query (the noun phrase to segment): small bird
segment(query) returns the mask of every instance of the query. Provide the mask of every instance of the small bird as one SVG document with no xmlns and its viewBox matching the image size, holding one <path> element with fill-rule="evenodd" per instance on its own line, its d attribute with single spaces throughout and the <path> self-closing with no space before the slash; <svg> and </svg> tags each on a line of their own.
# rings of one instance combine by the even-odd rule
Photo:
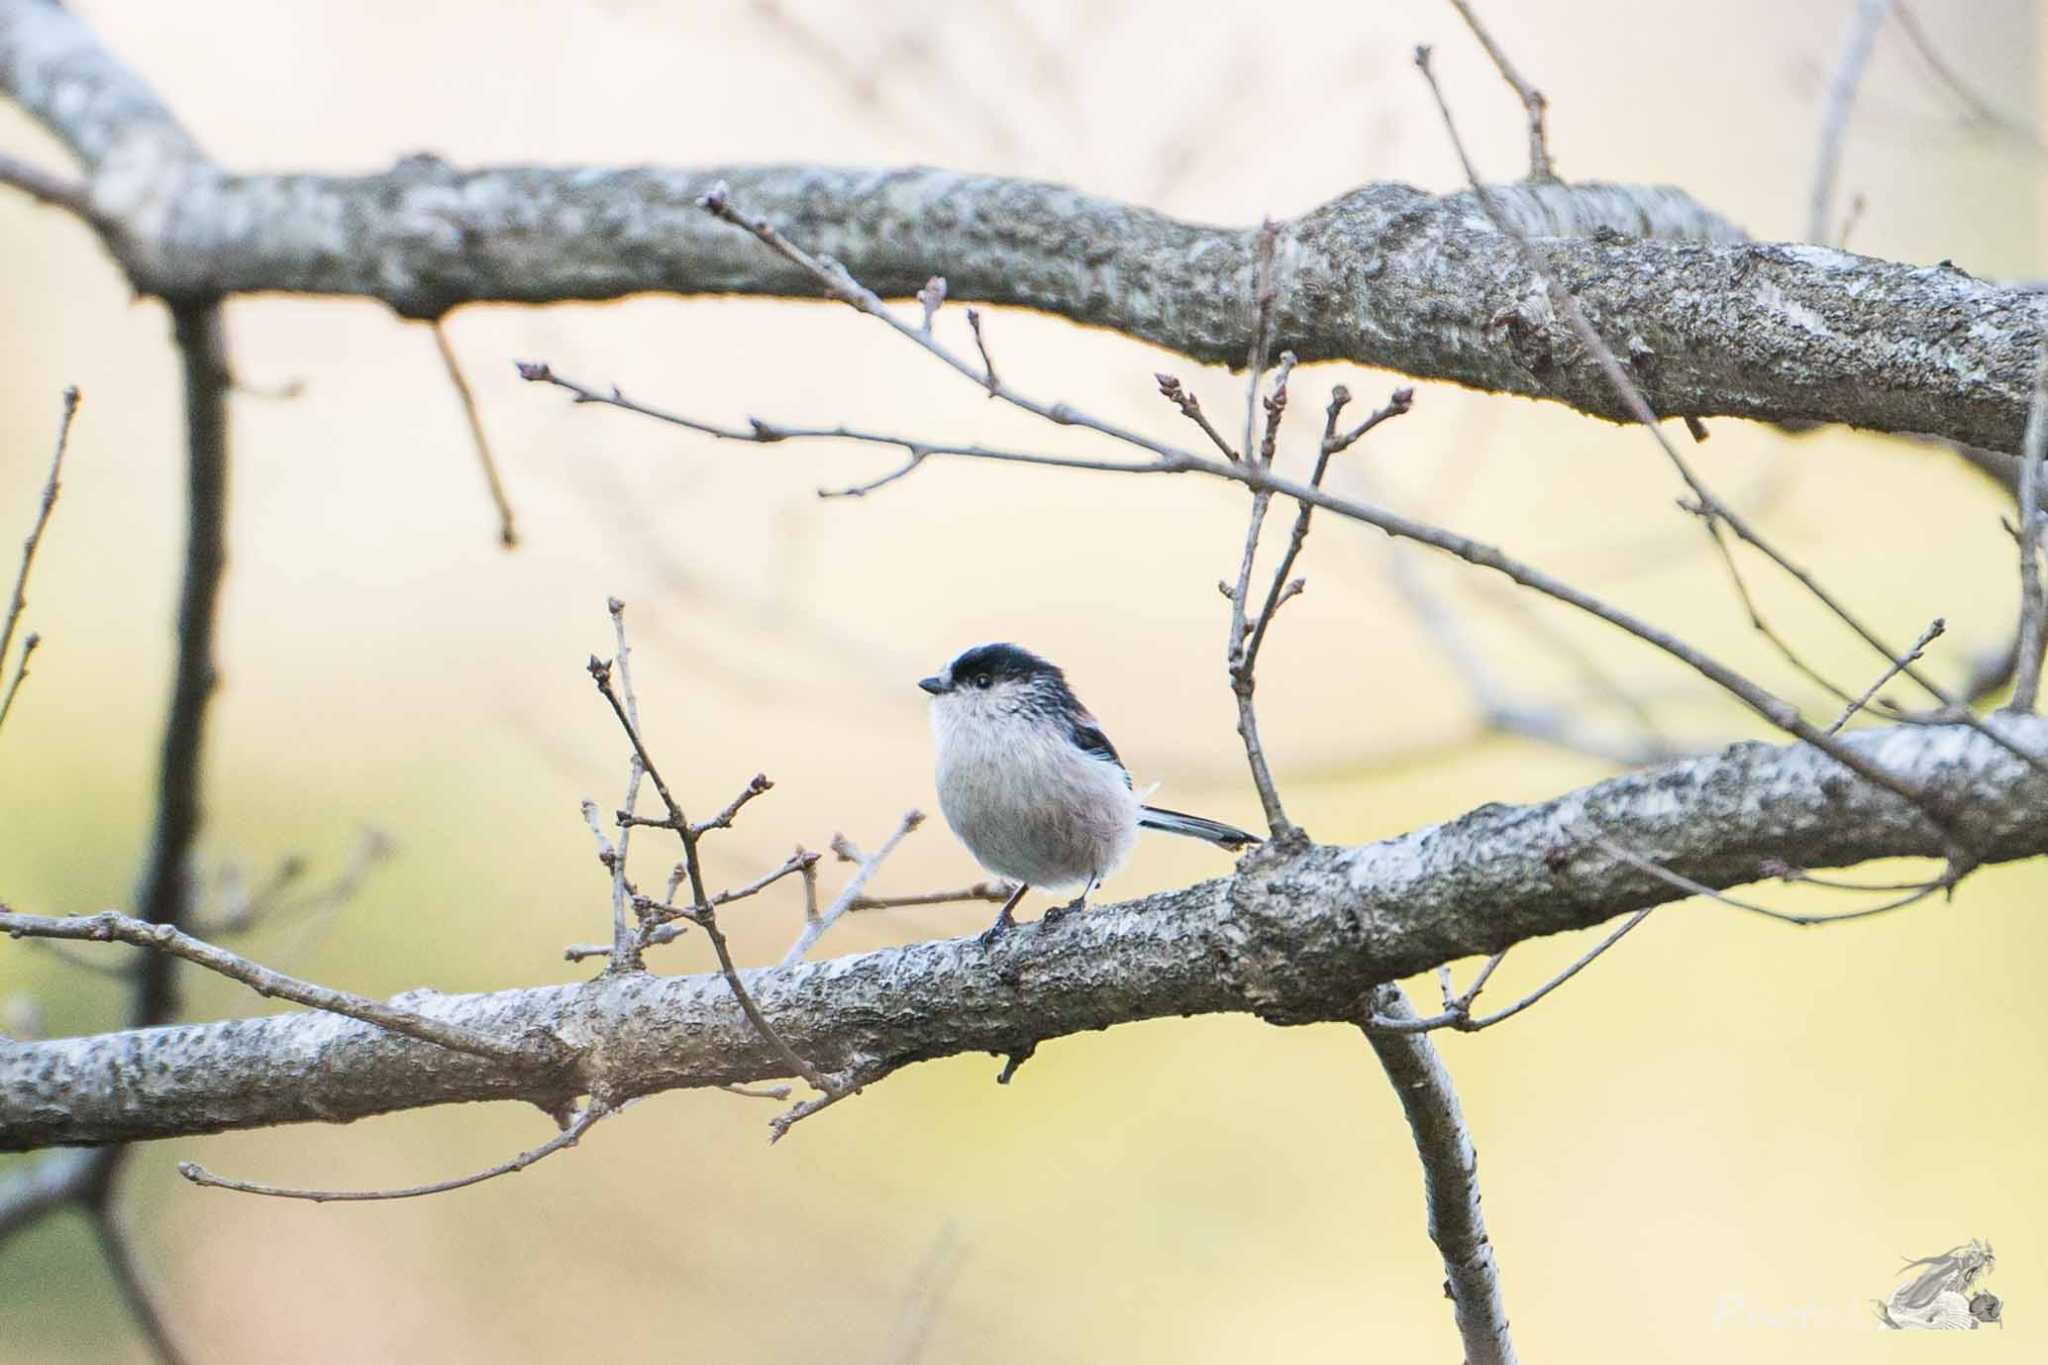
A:
<svg viewBox="0 0 2048 1365">
<path fill-rule="evenodd" d="M 1233 851 L 1261 841 L 1255 835 L 1219 822 L 1143 804 L 1112 743 L 1070 689 L 1059 667 L 1011 643 L 990 643 L 964 650 L 942 673 L 921 679 L 918 685 L 934 698 L 931 714 L 936 750 L 936 786 L 947 823 L 985 869 L 1018 885 L 983 938 L 990 943 L 1012 925 L 1014 909 L 1028 888 L 1083 887 L 1074 901 L 1045 912 L 1047 924 L 1083 907 L 1098 884 L 1128 856 L 1142 827 L 1198 838 Z"/>
</svg>

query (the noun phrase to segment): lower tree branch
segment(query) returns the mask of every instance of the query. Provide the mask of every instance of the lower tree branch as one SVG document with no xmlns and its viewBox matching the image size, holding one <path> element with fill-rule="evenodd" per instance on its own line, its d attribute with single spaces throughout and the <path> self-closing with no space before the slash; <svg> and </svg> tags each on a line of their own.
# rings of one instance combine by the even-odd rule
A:
<svg viewBox="0 0 2048 1365">
<path fill-rule="evenodd" d="M 1277 1023 L 1352 1019 L 1370 989 L 1441 964 L 1682 898 L 1685 891 L 1602 848 L 1592 830 L 1698 885 L 1720 890 L 1770 877 L 1785 866 L 1815 869 L 1946 850 L 1912 804 L 1857 777 L 1811 746 L 1750 743 L 1602 782 L 1536 806 L 1487 805 L 1457 820 L 1371 845 L 1256 850 L 1234 875 L 1017 932 L 990 950 L 971 938 L 925 942 L 835 960 L 742 972 L 750 994 L 787 1043 L 816 1067 L 838 1074 L 881 1074 L 912 1062 L 974 1051 L 1010 1054 L 1031 1043 L 1144 1018 L 1247 1011 Z M 751 1082 L 787 1074 L 788 1066 L 740 1010 L 723 976 L 632 977 L 468 996 L 408 996 L 407 1008 L 496 1037 L 551 1033 L 577 1062 L 539 1075 L 441 1049 L 327 1013 L 297 1014 L 0 1046 L 0 1150 L 158 1138 L 292 1122 L 335 1121 L 461 1100 L 526 1099 L 556 1109 L 583 1092 L 612 1103 L 668 1089 Z M 1856 731 L 1843 741 L 1947 806 L 1989 862 L 2048 853 L 2048 778 L 1966 726 L 1913 725 Z M 2006 739 L 2038 753 L 2048 748 L 2048 719 L 2005 714 L 1994 719 Z"/>
<path fill-rule="evenodd" d="M 1432 1041 L 1423 1033 L 1385 1031 L 1368 1027 L 1365 1032 L 1403 1105 L 1422 1164 L 1430 1236 L 1440 1250 L 1446 1273 L 1445 1292 L 1452 1299 L 1467 1365 L 1515 1365 L 1517 1358 L 1500 1289 L 1498 1269 L 1482 1215 L 1476 1169 L 1476 1154 L 1449 1076 Z M 1362 1018 L 1410 1022 L 1418 1018 L 1400 987 L 1389 983 L 1374 989 L 1367 998 Z"/>
</svg>

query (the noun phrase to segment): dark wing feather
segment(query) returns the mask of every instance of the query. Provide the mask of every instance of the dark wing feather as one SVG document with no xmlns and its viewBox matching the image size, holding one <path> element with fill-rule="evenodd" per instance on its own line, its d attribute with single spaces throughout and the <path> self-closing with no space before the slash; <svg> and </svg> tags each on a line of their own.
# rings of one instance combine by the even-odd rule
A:
<svg viewBox="0 0 2048 1365">
<path fill-rule="evenodd" d="M 1076 747 L 1093 757 L 1106 760 L 1122 769 L 1121 759 L 1110 740 L 1091 716 L 1085 712 L 1080 712 L 1074 718 L 1071 730 L 1071 738 Z M 1131 777 L 1126 769 L 1123 774 L 1126 786 L 1131 787 Z"/>
</svg>

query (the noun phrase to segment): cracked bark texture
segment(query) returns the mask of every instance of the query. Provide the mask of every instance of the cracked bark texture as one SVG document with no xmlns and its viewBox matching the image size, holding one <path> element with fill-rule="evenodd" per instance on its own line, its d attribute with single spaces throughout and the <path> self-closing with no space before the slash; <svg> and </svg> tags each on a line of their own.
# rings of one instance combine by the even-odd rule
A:
<svg viewBox="0 0 2048 1365">
<path fill-rule="evenodd" d="M 1369 990 L 1438 965 L 1675 899 L 1680 892 L 1597 847 L 1599 835 L 1715 889 L 1758 880 L 1767 859 L 1815 869 L 1898 855 L 1940 855 L 1944 841 L 1907 802 L 1867 784 L 1810 746 L 1749 743 L 1594 785 L 1539 805 L 1485 805 L 1454 821 L 1370 845 L 1258 849 L 1229 877 L 1074 916 L 1052 928 L 1024 926 L 989 951 L 972 938 L 929 942 L 744 975 L 751 992 L 791 1045 L 821 1070 L 869 1070 L 969 1052 L 1009 1053 L 1054 1038 L 1154 1017 L 1244 1011 L 1283 1025 L 1355 1018 Z M 455 1054 L 331 1014 L 303 1013 L 0 1046 L 0 1150 L 145 1139 L 296 1122 L 336 1121 L 455 1101 L 522 1098 L 553 1106 L 586 1090 L 609 1103 L 662 1090 L 761 1080 L 788 1071 L 742 1013 L 719 975 L 621 977 L 480 995 L 399 997 L 414 1009 L 506 1039 L 547 1039 L 570 1061 L 523 1070 Z M 2048 779 L 1969 728 L 1907 726 L 1859 732 L 1849 743 L 1945 805 L 1987 862 L 2048 853 Z M 2048 746 L 2048 720 L 2007 715 L 1993 722 L 2033 752 Z"/>
<path fill-rule="evenodd" d="M 0 0 L 0 86 L 69 146 L 86 168 L 98 227 L 137 290 L 171 297 L 280 292 L 374 297 L 408 317 L 435 317 L 464 302 L 592 300 L 642 293 L 815 296 L 816 283 L 695 203 L 717 181 L 729 182 L 734 200 L 887 296 L 909 296 L 936 272 L 957 300 L 1016 305 L 1119 331 L 1209 362 L 1242 363 L 1255 230 L 1204 226 L 1055 185 L 926 169 L 737 166 L 711 169 L 506 167 L 463 171 L 423 155 L 378 175 L 233 175 L 207 159 L 145 85 L 52 0 Z M 2016 451 L 2030 393 L 2032 357 L 2043 335 L 2040 294 L 1978 280 L 1947 264 L 1915 268 L 1818 246 L 1756 244 L 1677 189 L 1540 183 L 1491 190 L 1513 221 L 1538 241 L 1595 326 L 1633 365 L 1648 402 L 1662 415 L 1841 423 Z M 1364 186 L 1281 226 L 1276 259 L 1282 289 L 1273 348 L 1562 402 L 1591 415 L 1628 420 L 1612 389 L 1551 307 L 1544 288 L 1467 192 L 1438 197 L 1400 184 Z"/>
</svg>

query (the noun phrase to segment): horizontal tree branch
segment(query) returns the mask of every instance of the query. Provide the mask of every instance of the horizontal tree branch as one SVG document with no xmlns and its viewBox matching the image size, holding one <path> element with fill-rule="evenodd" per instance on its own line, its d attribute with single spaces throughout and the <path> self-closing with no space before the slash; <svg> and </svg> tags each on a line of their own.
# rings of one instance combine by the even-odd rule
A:
<svg viewBox="0 0 2048 1365">
<path fill-rule="evenodd" d="M 601 300 L 645 292 L 815 297 L 819 285 L 796 265 L 764 256 L 740 229 L 705 218 L 695 204 L 716 185 L 887 297 L 910 297 L 939 273 L 952 299 L 1024 306 L 1138 337 L 1209 362 L 1243 363 L 1256 230 L 1203 226 L 1051 184 L 923 169 L 740 166 L 706 169 L 505 167 L 464 171 L 422 155 L 375 175 L 233 175 L 205 159 L 149 90 L 75 16 L 47 0 L 0 0 L 0 87 L 68 144 L 90 172 L 91 201 L 111 249 L 138 290 L 168 297 L 282 292 L 377 297 L 408 317 L 434 318 L 463 302 Z M 1547 182 L 1501 187 L 1490 193 L 1525 234 L 1545 240 L 1551 267 L 1616 351 L 1629 355 L 1646 398 L 1660 415 L 1835 422 L 1885 431 L 1926 433 L 2006 452 L 2018 449 L 2041 327 L 2038 294 L 1981 281 L 1949 265 L 1906 267 L 1817 246 L 1759 244 L 1675 189 Z M 1490 390 L 1548 398 L 1618 422 L 1629 415 L 1551 304 L 1541 283 L 1468 193 L 1440 196 L 1385 182 L 1358 189 L 1279 227 L 1273 347 L 1309 360 L 1343 359 Z"/>
<path fill-rule="evenodd" d="M 1538 805 L 1486 805 L 1454 821 L 1363 847 L 1261 848 L 1234 875 L 1017 931 L 989 949 L 972 938 L 925 942 L 832 960 L 744 972 L 748 991 L 792 1048 L 825 1072 L 874 1075 L 911 1062 L 969 1052 L 1017 1053 L 1047 1039 L 1154 1017 L 1244 1011 L 1281 1024 L 1354 1019 L 1368 989 L 1420 971 L 1679 898 L 1679 888 L 1599 846 L 1604 837 L 1699 884 L 1721 890 L 1795 868 L 1825 868 L 1896 855 L 1942 855 L 1942 842 L 1908 802 L 1864 782 L 1809 745 L 1749 744 L 1613 779 Z M 495 1037 L 551 1036 L 573 1061 L 552 1072 L 527 1073 L 317 1012 L 0 1046 L 0 1150 L 168 1137 L 292 1122 L 337 1121 L 455 1101 L 526 1098 L 556 1111 L 581 1092 L 608 1104 L 667 1089 L 744 1083 L 786 1074 L 787 1066 L 742 1013 L 721 976 L 610 975 L 588 983 L 463 996 L 404 996 L 406 1008 Z M 1990 862 L 2048 852 L 2048 778 L 1968 727 L 1911 726 L 1866 730 L 1845 738 L 1866 757 L 1943 802 Z M 1999 716 L 2005 737 L 2038 753 L 2048 746 L 2048 719 Z"/>
</svg>

